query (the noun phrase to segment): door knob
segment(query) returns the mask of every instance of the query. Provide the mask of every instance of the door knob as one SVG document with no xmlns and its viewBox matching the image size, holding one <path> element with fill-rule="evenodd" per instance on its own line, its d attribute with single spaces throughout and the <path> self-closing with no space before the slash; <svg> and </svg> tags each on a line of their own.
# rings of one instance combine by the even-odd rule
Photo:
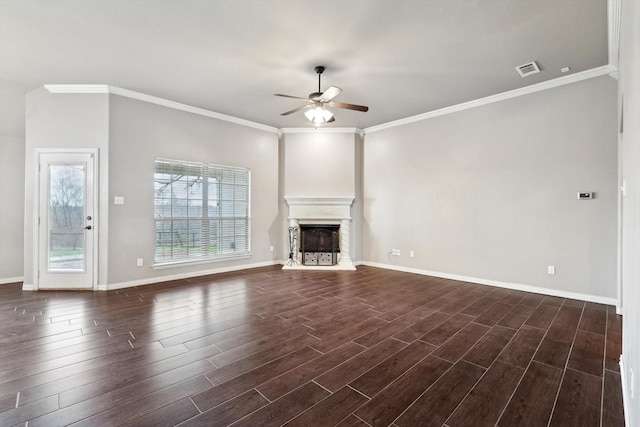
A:
<svg viewBox="0 0 640 427">
<path fill-rule="evenodd" d="M 90 230 L 92 229 L 92 226 L 90 225 L 86 225 L 88 226 L 84 227 L 85 229 Z"/>
</svg>

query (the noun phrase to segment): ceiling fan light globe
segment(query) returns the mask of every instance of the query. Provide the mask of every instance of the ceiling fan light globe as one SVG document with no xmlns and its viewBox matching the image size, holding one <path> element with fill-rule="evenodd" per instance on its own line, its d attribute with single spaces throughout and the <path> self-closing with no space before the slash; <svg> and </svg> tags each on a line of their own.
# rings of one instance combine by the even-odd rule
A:
<svg viewBox="0 0 640 427">
<path fill-rule="evenodd" d="M 308 120 L 313 121 L 314 121 L 315 114 L 315 110 L 311 109 L 312 110 L 308 110 L 304 113 Z"/>
<path fill-rule="evenodd" d="M 315 125 L 322 124 L 328 121 L 333 117 L 333 113 L 325 109 L 321 106 L 317 106 L 310 110 L 309 110 L 304 113 L 308 120 L 313 122 Z"/>
<path fill-rule="evenodd" d="M 324 115 L 315 115 L 313 119 L 314 124 L 318 125 L 320 124 L 324 124 L 326 121 L 324 117 Z"/>
</svg>

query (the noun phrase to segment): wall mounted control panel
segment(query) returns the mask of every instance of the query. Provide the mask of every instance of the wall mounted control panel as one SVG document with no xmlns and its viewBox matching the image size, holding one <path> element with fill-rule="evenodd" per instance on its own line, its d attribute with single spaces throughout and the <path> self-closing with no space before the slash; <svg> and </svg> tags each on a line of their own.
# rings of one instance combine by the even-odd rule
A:
<svg viewBox="0 0 640 427">
<path fill-rule="evenodd" d="M 577 198 L 581 200 L 592 199 L 594 198 L 594 193 L 592 192 L 581 192 L 577 193 Z"/>
</svg>

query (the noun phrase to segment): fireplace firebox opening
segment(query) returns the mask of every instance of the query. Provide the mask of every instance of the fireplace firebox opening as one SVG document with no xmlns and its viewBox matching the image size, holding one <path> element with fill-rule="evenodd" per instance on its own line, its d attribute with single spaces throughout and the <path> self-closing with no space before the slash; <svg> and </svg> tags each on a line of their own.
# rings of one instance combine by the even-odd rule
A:
<svg viewBox="0 0 640 427">
<path fill-rule="evenodd" d="M 310 224 L 306 225 L 300 224 L 300 251 L 302 255 L 302 261 L 303 265 L 309 265 L 332 266 L 338 264 L 338 253 L 340 252 L 339 243 L 340 239 L 339 232 L 340 225 Z"/>
</svg>

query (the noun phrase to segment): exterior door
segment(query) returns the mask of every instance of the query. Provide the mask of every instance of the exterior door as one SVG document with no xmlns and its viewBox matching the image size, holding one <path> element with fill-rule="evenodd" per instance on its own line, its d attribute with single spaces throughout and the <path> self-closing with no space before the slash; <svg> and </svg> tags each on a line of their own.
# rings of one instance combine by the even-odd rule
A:
<svg viewBox="0 0 640 427">
<path fill-rule="evenodd" d="M 38 289 L 94 289 L 94 258 L 96 229 L 95 210 L 96 204 L 95 177 L 94 173 L 96 152 L 69 152 L 39 153 L 39 199 L 38 238 L 39 244 Z"/>
</svg>

